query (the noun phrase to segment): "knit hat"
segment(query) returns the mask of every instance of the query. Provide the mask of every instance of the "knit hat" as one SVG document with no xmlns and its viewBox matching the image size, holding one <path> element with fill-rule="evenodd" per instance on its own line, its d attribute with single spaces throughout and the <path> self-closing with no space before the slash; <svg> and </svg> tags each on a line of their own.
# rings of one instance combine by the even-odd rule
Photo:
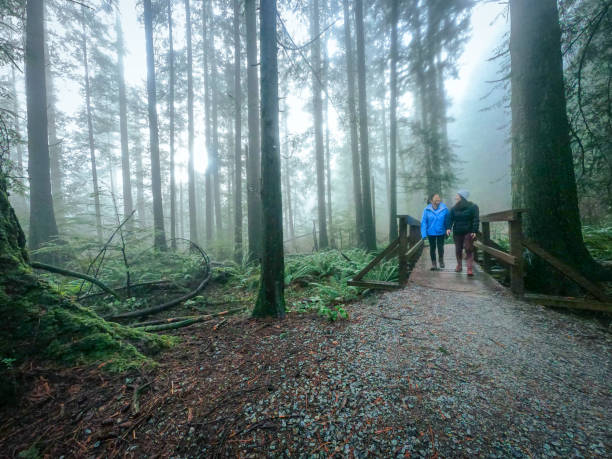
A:
<svg viewBox="0 0 612 459">
<path fill-rule="evenodd" d="M 469 191 L 463 189 L 458 191 L 457 190 L 457 194 L 466 200 L 468 199 L 470 194 Z"/>
</svg>

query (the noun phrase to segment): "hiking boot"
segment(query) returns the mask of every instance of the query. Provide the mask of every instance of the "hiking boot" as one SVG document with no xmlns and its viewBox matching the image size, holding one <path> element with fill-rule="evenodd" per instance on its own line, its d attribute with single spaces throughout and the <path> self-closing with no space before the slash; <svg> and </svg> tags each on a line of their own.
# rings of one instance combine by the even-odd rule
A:
<svg viewBox="0 0 612 459">
<path fill-rule="evenodd" d="M 467 275 L 468 277 L 472 277 L 474 276 L 473 272 L 472 267 L 468 267 L 467 270 Z"/>
<path fill-rule="evenodd" d="M 443 269 L 445 268 L 445 265 L 443 260 L 440 260 L 439 265 L 440 268 Z"/>
<path fill-rule="evenodd" d="M 435 260 L 433 261 L 432 262 L 432 267 L 429 269 L 432 271 L 436 271 L 438 270 L 437 265 Z"/>
</svg>

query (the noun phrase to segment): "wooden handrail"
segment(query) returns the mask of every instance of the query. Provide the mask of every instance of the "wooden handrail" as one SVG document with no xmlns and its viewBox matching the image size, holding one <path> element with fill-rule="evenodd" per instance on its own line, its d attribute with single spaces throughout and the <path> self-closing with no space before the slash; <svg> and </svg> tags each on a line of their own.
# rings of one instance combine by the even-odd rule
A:
<svg viewBox="0 0 612 459">
<path fill-rule="evenodd" d="M 479 241 L 474 241 L 474 246 L 479 249 L 480 249 L 498 259 L 509 265 L 514 266 L 517 264 L 517 260 L 515 256 L 509 254 L 485 244 Z"/>
<path fill-rule="evenodd" d="M 480 217 L 480 222 L 492 222 L 513 221 L 517 220 L 518 216 L 523 213 L 528 211 L 525 209 L 512 209 L 508 210 L 502 211 L 479 216 Z"/>
</svg>

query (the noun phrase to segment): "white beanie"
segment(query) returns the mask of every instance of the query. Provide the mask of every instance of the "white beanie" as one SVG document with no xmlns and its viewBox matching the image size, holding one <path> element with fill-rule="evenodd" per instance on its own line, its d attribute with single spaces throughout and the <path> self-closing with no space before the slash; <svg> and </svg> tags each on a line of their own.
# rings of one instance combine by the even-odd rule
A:
<svg viewBox="0 0 612 459">
<path fill-rule="evenodd" d="M 457 190 L 457 194 L 462 197 L 466 200 L 468 199 L 470 194 L 469 191 L 463 189 L 458 191 Z"/>
</svg>

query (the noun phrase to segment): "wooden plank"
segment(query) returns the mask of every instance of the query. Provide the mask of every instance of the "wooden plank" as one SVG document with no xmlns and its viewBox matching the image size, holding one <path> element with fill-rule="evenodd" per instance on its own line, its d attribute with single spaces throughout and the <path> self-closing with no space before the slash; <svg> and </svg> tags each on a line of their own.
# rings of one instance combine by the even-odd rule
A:
<svg viewBox="0 0 612 459">
<path fill-rule="evenodd" d="M 523 240 L 522 244 L 528 249 L 543 259 L 575 282 L 601 301 L 604 302 L 610 301 L 610 298 L 594 283 L 583 276 L 570 266 L 561 261 L 545 250 L 533 242 L 528 240 Z"/>
<path fill-rule="evenodd" d="M 495 249 L 487 245 L 486 245 L 479 241 L 474 241 L 474 246 L 481 250 L 506 263 L 512 266 L 516 265 L 516 257 L 500 250 Z"/>
<path fill-rule="evenodd" d="M 547 306 L 596 311 L 600 311 L 612 313 L 612 302 L 602 302 L 594 300 L 579 298 L 553 296 L 536 294 L 525 294 L 523 299 L 529 302 Z"/>
<path fill-rule="evenodd" d="M 352 279 L 359 280 L 363 278 L 369 271 L 392 251 L 399 243 L 399 237 L 392 242 L 378 255 L 364 268 Z"/>
<path fill-rule="evenodd" d="M 485 245 L 491 246 L 490 231 L 490 222 L 482 222 L 482 240 Z M 490 273 L 491 267 L 492 262 L 490 254 L 483 250 L 483 268 L 485 272 Z"/>
<path fill-rule="evenodd" d="M 510 275 L 511 289 L 514 295 L 521 297 L 524 293 L 524 276 L 522 252 L 523 252 L 522 239 L 522 215 L 518 213 L 515 219 L 508 222 L 509 228 L 509 234 L 510 254 L 515 257 L 516 263 L 510 267 Z"/>
<path fill-rule="evenodd" d="M 401 288 L 401 286 L 399 283 L 379 281 L 374 281 L 352 280 L 348 280 L 346 285 L 367 288 L 371 288 L 391 290 Z"/>
<path fill-rule="evenodd" d="M 480 222 L 493 222 L 508 221 L 512 221 L 516 220 L 518 216 L 522 213 L 526 212 L 526 209 L 512 209 L 508 210 L 492 213 L 480 216 Z"/>
<path fill-rule="evenodd" d="M 420 239 L 415 245 L 411 247 L 409 251 L 406 254 L 406 258 L 408 262 L 412 262 L 417 256 L 418 258 L 419 251 L 424 245 L 424 240 Z"/>
<path fill-rule="evenodd" d="M 407 281 L 408 277 L 408 261 L 406 257 L 406 253 L 408 244 L 408 239 L 406 219 L 404 218 L 399 220 L 399 235 L 398 258 L 399 269 L 398 272 L 398 280 L 400 285 L 404 285 Z"/>
</svg>

